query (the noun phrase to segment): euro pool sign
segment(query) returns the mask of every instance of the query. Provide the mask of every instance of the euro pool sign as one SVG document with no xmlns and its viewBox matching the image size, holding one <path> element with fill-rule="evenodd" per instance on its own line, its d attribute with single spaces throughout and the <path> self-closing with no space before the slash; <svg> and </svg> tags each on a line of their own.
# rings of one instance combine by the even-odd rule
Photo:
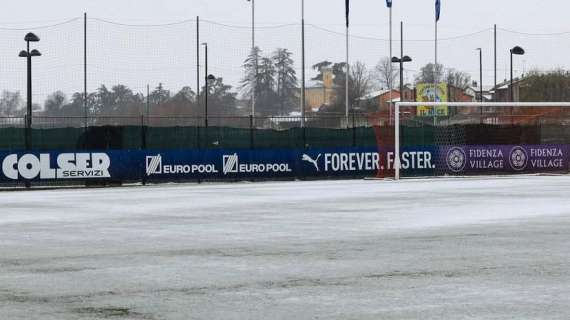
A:
<svg viewBox="0 0 570 320">
<path fill-rule="evenodd" d="M 243 173 L 254 174 L 261 174 L 266 173 L 270 174 L 275 173 L 292 173 L 293 171 L 289 163 L 284 162 L 280 163 L 273 162 L 259 163 L 240 163 L 239 155 L 236 153 L 229 155 L 223 155 L 222 161 L 223 163 L 223 175 Z"/>
<path fill-rule="evenodd" d="M 202 164 L 198 163 L 188 164 L 169 164 L 163 165 L 163 159 L 161 154 L 154 156 L 146 156 L 146 176 L 159 175 L 173 175 L 196 174 L 217 174 L 218 172 L 214 164 Z"/>
<path fill-rule="evenodd" d="M 5 177 L 12 180 L 17 180 L 22 179 L 29 180 L 38 179 L 85 179 L 110 178 L 109 168 L 111 163 L 109 156 L 104 153 L 63 153 L 58 155 L 55 160 L 56 165 L 52 166 L 51 154 L 25 154 L 20 156 L 16 154 L 12 154 L 5 157 L 2 162 L 2 171 Z"/>
</svg>

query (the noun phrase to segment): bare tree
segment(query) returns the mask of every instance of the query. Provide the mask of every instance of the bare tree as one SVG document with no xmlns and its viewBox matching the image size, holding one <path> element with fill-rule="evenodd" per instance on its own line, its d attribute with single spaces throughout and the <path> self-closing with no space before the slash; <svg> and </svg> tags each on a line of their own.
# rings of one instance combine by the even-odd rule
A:
<svg viewBox="0 0 570 320">
<path fill-rule="evenodd" d="M 44 105 L 45 114 L 50 116 L 54 115 L 58 115 L 64 106 L 68 103 L 66 95 L 61 91 L 57 91 L 47 97 L 45 102 Z"/>
<path fill-rule="evenodd" d="M 471 76 L 468 74 L 464 72 L 453 69 L 449 69 L 446 73 L 446 82 L 451 86 L 462 89 L 463 90 L 467 89 L 471 84 Z"/>
<path fill-rule="evenodd" d="M 19 91 L 12 92 L 10 91 L 4 90 L 0 97 L 0 115 L 11 116 L 17 115 L 18 111 L 23 108 L 23 101 L 21 95 Z"/>
<path fill-rule="evenodd" d="M 349 97 L 353 107 L 359 100 L 361 98 L 370 92 L 372 84 L 372 79 L 371 74 L 363 62 L 358 61 L 350 67 L 349 88 Z"/>
<path fill-rule="evenodd" d="M 398 81 L 399 73 L 399 68 L 392 64 L 390 57 L 386 57 L 381 59 L 375 67 L 374 72 L 374 78 L 379 82 L 382 89 L 387 89 L 396 87 Z"/>
<path fill-rule="evenodd" d="M 421 68 L 420 72 L 416 77 L 416 83 L 434 83 L 436 78 L 439 82 L 444 80 L 443 74 L 444 76 L 444 67 L 441 63 L 436 65 L 432 63 L 428 63 L 428 64 Z"/>
</svg>

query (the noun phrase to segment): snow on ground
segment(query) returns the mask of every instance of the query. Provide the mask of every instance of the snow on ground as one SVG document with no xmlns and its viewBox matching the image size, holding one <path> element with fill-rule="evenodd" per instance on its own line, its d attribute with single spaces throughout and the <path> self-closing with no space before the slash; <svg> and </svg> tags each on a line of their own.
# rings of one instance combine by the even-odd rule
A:
<svg viewBox="0 0 570 320">
<path fill-rule="evenodd" d="M 488 179 L 413 180 L 397 182 L 365 181 L 338 181 L 184 185 L 0 193 L 0 319 L 302 319 L 568 319 L 570 308 L 570 177 L 519 176 Z"/>
</svg>

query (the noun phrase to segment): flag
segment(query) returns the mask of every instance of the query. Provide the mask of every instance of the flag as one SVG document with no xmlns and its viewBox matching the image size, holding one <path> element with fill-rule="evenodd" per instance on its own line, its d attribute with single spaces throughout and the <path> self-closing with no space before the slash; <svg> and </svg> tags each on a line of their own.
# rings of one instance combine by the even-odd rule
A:
<svg viewBox="0 0 570 320">
<path fill-rule="evenodd" d="M 441 20 L 440 19 L 441 5 L 441 0 L 436 0 L 435 6 L 436 20 L 437 21 Z"/>
<path fill-rule="evenodd" d="M 349 25 L 349 15 L 350 7 L 349 0 L 345 0 L 345 6 L 346 22 L 346 26 L 348 29 Z"/>
<path fill-rule="evenodd" d="M 386 0 L 387 6 L 389 8 L 393 7 L 392 6 L 392 0 Z"/>
</svg>

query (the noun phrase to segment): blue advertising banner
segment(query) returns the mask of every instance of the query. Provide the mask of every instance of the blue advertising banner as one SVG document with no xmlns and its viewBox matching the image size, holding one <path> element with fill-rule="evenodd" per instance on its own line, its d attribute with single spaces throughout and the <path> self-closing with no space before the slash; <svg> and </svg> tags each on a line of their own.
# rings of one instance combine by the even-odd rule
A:
<svg viewBox="0 0 570 320">
<path fill-rule="evenodd" d="M 248 179 L 308 178 L 354 176 L 375 176 L 378 172 L 394 170 L 395 161 L 394 152 L 390 150 L 379 150 L 374 147 L 348 148 L 261 150 L 122 150 L 67 152 L 0 152 L 1 165 L 0 182 L 22 181 L 67 180 L 161 181 L 223 179 L 233 180 Z M 404 148 L 401 155 L 402 176 L 464 175 L 479 174 L 555 172 L 569 171 L 570 145 L 528 145 L 524 146 L 504 145 L 488 145 L 484 146 L 432 146 Z"/>
</svg>

